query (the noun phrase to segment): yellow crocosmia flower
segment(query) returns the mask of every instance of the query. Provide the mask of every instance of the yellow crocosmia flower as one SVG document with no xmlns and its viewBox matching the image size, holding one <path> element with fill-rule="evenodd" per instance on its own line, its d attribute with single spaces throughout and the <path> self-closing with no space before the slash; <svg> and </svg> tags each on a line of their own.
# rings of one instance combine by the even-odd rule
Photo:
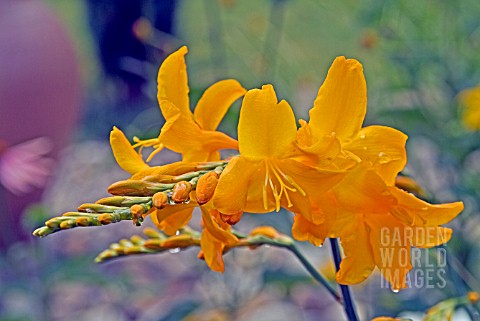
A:
<svg viewBox="0 0 480 321">
<path fill-rule="evenodd" d="M 362 128 L 367 108 L 367 97 L 366 84 L 362 66 L 357 60 L 338 57 L 333 63 L 323 84 L 320 88 L 313 107 L 310 111 L 310 122 L 300 121 L 301 126 L 297 133 L 297 145 L 306 155 L 314 155 L 312 164 L 306 161 L 305 157 L 301 157 L 302 162 L 314 166 L 325 166 L 329 168 L 339 168 L 353 170 L 354 165 L 361 166 L 362 169 L 348 175 L 345 182 L 341 184 L 342 188 L 335 188 L 335 197 L 351 211 L 362 210 L 368 207 L 377 212 L 382 212 L 396 204 L 396 200 L 385 185 L 393 186 L 397 175 L 406 164 L 405 144 L 408 137 L 396 129 L 382 126 L 371 126 Z M 311 215 L 316 221 L 305 216 L 296 218 L 293 230 L 297 239 L 308 240 L 315 244 L 321 244 L 325 235 L 325 226 L 319 222 L 317 216 L 323 217 L 322 210 L 314 210 Z M 322 203 L 310 196 L 310 202 L 317 205 Z M 371 193 L 356 193 L 357 190 L 372 190 Z M 326 213 L 333 213 L 328 208 Z"/>
<path fill-rule="evenodd" d="M 220 217 L 220 213 L 216 210 L 208 210 L 202 206 L 201 208 L 202 212 L 202 220 L 204 227 L 202 234 L 200 243 L 202 252 L 206 263 L 213 271 L 220 272 L 224 272 L 224 267 L 223 254 L 226 248 L 232 247 L 239 242 L 238 238 L 230 232 L 231 228 L 229 224 L 223 222 Z"/>
<path fill-rule="evenodd" d="M 220 177 L 213 199 L 214 207 L 224 214 L 234 214 L 244 211 L 262 213 L 280 209 L 281 206 L 298 211 L 311 220 L 316 220 L 311 217 L 307 194 L 321 195 L 343 178 L 344 171 L 322 170 L 306 165 L 295 159 L 299 154 L 295 144 L 297 130 L 293 111 L 286 101 L 278 102 L 274 89 L 271 85 L 266 85 L 259 89 L 255 89 L 248 91 L 243 100 L 238 127 L 239 146 L 240 156 L 232 158 Z"/>
<path fill-rule="evenodd" d="M 155 147 L 154 152 L 148 157 L 147 162 L 157 153 L 165 147 L 182 154 L 184 162 L 201 161 L 210 161 L 219 159 L 218 149 L 238 149 L 237 141 L 222 133 L 215 131 L 232 103 L 245 94 L 246 90 L 235 80 L 231 79 L 219 81 L 208 88 L 198 102 L 193 114 L 190 109 L 188 79 L 185 61 L 185 56 L 188 51 L 185 45 L 166 58 L 159 69 L 158 76 L 158 92 L 157 96 L 161 111 L 166 121 L 158 138 L 150 139 L 141 141 L 137 139 L 135 147 Z"/>
<path fill-rule="evenodd" d="M 141 157 L 134 149 L 130 143 L 121 130 L 116 127 L 114 127 L 110 134 L 110 142 L 113 153 L 116 160 L 120 167 L 129 173 L 134 174 L 143 170 L 144 170 L 150 167 L 145 163 Z"/>
<path fill-rule="evenodd" d="M 466 128 L 472 131 L 476 131 L 480 130 L 480 86 L 477 87 L 466 89 L 462 91 L 459 95 L 459 99 L 461 103 L 464 107 L 462 118 L 463 123 Z"/>
<path fill-rule="evenodd" d="M 335 198 L 336 206 L 325 206 L 326 202 L 316 198 L 324 217 L 335 222 L 327 221 L 317 224 L 297 215 L 293 227 L 294 237 L 309 241 L 316 245 L 321 244 L 326 236 L 340 238 L 345 255 L 337 275 L 337 281 L 342 284 L 354 284 L 364 281 L 371 273 L 375 267 L 379 268 L 385 279 L 391 283 L 393 289 L 401 289 L 406 287 L 406 275 L 411 268 L 410 259 L 410 246 L 429 248 L 445 243 L 451 238 L 451 230 L 440 226 L 447 223 L 455 217 L 464 209 L 461 202 L 433 205 L 419 199 L 413 195 L 403 191 L 394 186 L 388 186 L 379 174 L 367 166 L 361 165 L 352 170 L 342 181 L 333 187 L 328 193 Z"/>
<path fill-rule="evenodd" d="M 371 126 L 362 128 L 367 108 L 367 96 L 366 83 L 362 66 L 357 60 L 343 57 L 337 57 L 328 72 L 326 79 L 320 88 L 313 107 L 310 111 L 310 123 L 302 122 L 297 135 L 297 143 L 302 150 L 309 153 L 317 153 L 321 150 L 321 155 L 326 155 L 323 150 L 327 144 L 336 145 L 337 155 L 331 154 L 326 158 L 322 157 L 318 163 L 323 164 L 329 160 L 334 165 L 347 166 L 348 162 L 356 161 L 367 164 L 377 171 L 380 175 L 389 185 L 393 185 L 396 175 L 404 168 L 406 161 L 405 143 L 407 136 L 395 129 L 382 126 Z"/>
</svg>

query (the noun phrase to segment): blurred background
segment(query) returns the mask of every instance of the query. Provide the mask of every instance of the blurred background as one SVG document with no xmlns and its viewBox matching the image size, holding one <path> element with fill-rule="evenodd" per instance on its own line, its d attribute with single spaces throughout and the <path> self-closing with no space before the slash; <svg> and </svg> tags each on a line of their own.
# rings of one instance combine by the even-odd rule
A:
<svg viewBox="0 0 480 321">
<path fill-rule="evenodd" d="M 224 0 L 77 0 L 0 0 L 0 320 L 146 320 L 152 321 L 207 320 L 343 320 L 343 311 L 288 252 L 279 249 L 235 250 L 225 256 L 226 272 L 222 275 L 210 271 L 196 256 L 196 251 L 126 258 L 101 265 L 92 263 L 96 255 L 112 243 L 142 230 L 124 222 L 100 228 L 77 229 L 40 240 L 32 238 L 31 231 L 49 218 L 105 196 L 109 183 L 128 177 L 114 162 L 107 139 L 114 124 L 129 136 L 156 137 L 164 121 L 156 101 L 156 73 L 164 57 L 184 44 L 190 48 L 187 60 L 192 105 L 209 85 L 220 79 L 235 78 L 247 89 L 273 82 L 280 99 L 288 99 L 298 117 L 308 119 L 308 111 L 332 61 L 340 54 L 362 61 L 368 84 L 369 108 L 366 123 L 392 126 L 409 134 L 407 175 L 412 175 L 424 187 L 431 202 L 464 201 L 466 210 L 450 225 L 454 230 L 453 240 L 446 247 L 448 255 L 447 284 L 444 289 L 409 289 L 396 293 L 381 288 L 378 272 L 360 285 L 352 287 L 362 321 L 380 315 L 402 316 L 420 320 L 425 310 L 440 301 L 480 289 L 480 93 L 480 10 L 478 0 L 404 0 L 358 1 L 270 0 L 248 1 Z M 286 212 L 245 218 L 237 229 L 247 232 L 253 225 L 268 224 L 289 235 L 289 217 Z M 335 278 L 328 249 L 301 244 L 308 258 L 330 279 Z M 240 103 L 230 109 L 219 129 L 235 137 Z M 154 162 L 163 163 L 179 159 L 174 153 L 161 153 Z M 469 310 L 459 310 L 453 320 L 468 320 Z"/>
</svg>

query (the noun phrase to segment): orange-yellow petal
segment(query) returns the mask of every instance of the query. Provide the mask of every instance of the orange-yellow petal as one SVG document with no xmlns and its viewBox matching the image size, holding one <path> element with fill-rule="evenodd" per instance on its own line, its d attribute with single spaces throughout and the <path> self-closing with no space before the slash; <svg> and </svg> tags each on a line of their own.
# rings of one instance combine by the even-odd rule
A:
<svg viewBox="0 0 480 321">
<path fill-rule="evenodd" d="M 375 170 L 383 179 L 390 186 L 394 185 L 396 176 L 404 167 L 407 160 L 405 146 L 406 141 L 408 137 L 400 131 L 389 127 L 381 126 L 370 126 L 361 129 L 357 135 L 348 143 L 344 144 L 342 147 L 357 156 L 371 168 Z"/>
<path fill-rule="evenodd" d="M 242 156 L 254 159 L 262 159 L 273 156 L 284 157 L 292 147 L 295 140 L 297 130 L 294 115 L 292 109 L 286 101 L 277 102 L 277 98 L 274 89 L 272 85 L 264 85 L 261 90 L 257 89 L 249 90 L 243 100 L 238 127 L 239 149 Z"/>
<path fill-rule="evenodd" d="M 194 110 L 194 119 L 200 126 L 204 130 L 212 131 L 216 130 L 221 121 L 225 115 L 228 109 L 235 101 L 246 93 L 246 90 L 242 87 L 238 81 L 231 79 L 223 80 L 216 83 L 209 87 L 204 93 L 198 102 Z"/>
<path fill-rule="evenodd" d="M 330 166 L 334 162 L 341 151 L 341 146 L 340 142 L 335 136 L 329 135 L 324 136 L 314 141 L 312 137 L 308 137 L 307 131 L 307 127 L 301 127 L 297 133 L 297 145 L 304 153 L 297 157 L 301 162 L 309 166 L 324 168 Z"/>
<path fill-rule="evenodd" d="M 422 227 L 415 226 L 413 227 L 406 227 L 406 235 L 412 238 L 411 242 L 413 246 L 420 248 L 429 248 L 445 244 L 451 239 L 452 233 L 452 229 L 443 227 L 434 226 Z"/>
<path fill-rule="evenodd" d="M 205 229 L 202 233 L 201 238 L 200 244 L 206 264 L 210 267 L 210 269 L 216 272 L 224 272 L 223 251 L 225 247 L 225 244 L 219 241 L 214 237 L 212 235 L 209 231 Z"/>
<path fill-rule="evenodd" d="M 305 219 L 303 215 L 299 214 L 295 214 L 294 221 L 292 228 L 292 235 L 295 240 L 300 241 L 308 241 L 316 246 L 321 246 L 328 235 L 330 229 L 330 225 L 326 222 L 319 224 L 315 224 Z"/>
<path fill-rule="evenodd" d="M 238 238 L 232 234 L 229 230 L 230 228 L 227 223 L 226 229 L 222 228 L 211 216 L 215 213 L 214 209 L 212 213 L 203 207 L 200 207 L 202 212 L 202 219 L 206 230 L 208 230 L 212 237 L 226 245 L 233 245 L 238 242 Z"/>
<path fill-rule="evenodd" d="M 376 173 L 361 166 L 360 166 L 353 170 L 337 185 L 333 189 L 339 204 L 344 208 L 353 212 L 368 213 L 386 213 L 393 206 L 397 204 L 397 200 L 391 193 L 389 189 L 381 178 Z"/>
<path fill-rule="evenodd" d="M 294 207 L 295 215 L 294 223 L 292 227 L 292 234 L 295 239 L 302 241 L 308 241 L 317 246 L 321 245 L 326 237 L 330 235 L 333 228 L 336 224 L 338 207 L 333 193 L 328 192 L 316 197 L 310 197 L 306 204 L 310 207 L 309 211 L 297 212 L 298 205 Z M 305 215 L 306 212 L 309 215 Z"/>
<path fill-rule="evenodd" d="M 191 202 L 191 204 L 179 204 L 167 206 L 162 209 L 158 209 L 154 211 L 150 214 L 152 221 L 160 230 L 164 230 L 168 235 L 173 235 L 181 227 L 187 224 L 191 217 L 192 211 L 196 204 L 197 203 Z"/>
<path fill-rule="evenodd" d="M 209 151 L 201 150 L 187 150 L 183 152 L 181 152 L 182 156 L 182 161 L 187 162 L 205 162 L 213 160 L 219 160 L 219 158 L 214 159 L 210 159 L 210 157 L 211 153 Z"/>
<path fill-rule="evenodd" d="M 173 103 L 179 109 L 181 114 L 187 116 L 191 117 L 191 113 L 189 103 L 189 95 L 188 79 L 185 61 L 185 56 L 189 50 L 184 46 L 171 54 L 165 59 L 160 67 L 157 80 L 158 84 L 158 91 L 157 96 L 160 107 L 165 118 L 167 121 L 169 115 L 164 112 L 164 106 L 162 101 L 167 100 Z"/>
<path fill-rule="evenodd" d="M 310 111 L 310 124 L 312 133 L 315 138 L 319 138 L 334 132 L 341 141 L 347 141 L 353 137 L 361 128 L 366 112 L 367 98 L 366 85 L 362 65 L 357 61 L 353 59 L 345 59 L 345 57 L 337 57 L 330 68 L 324 83 L 320 88 L 313 107 Z"/>
<path fill-rule="evenodd" d="M 162 128 L 159 139 L 167 148 L 176 152 L 182 153 L 186 162 L 199 161 L 201 162 L 209 160 L 210 154 L 220 149 L 238 149 L 238 142 L 221 132 L 203 130 L 194 122 L 193 118 L 177 113 L 176 115 L 168 119 Z M 162 100 L 162 104 L 170 109 L 173 108 L 171 102 Z"/>
<path fill-rule="evenodd" d="M 283 173 L 289 177 L 293 181 L 310 197 L 321 195 L 328 191 L 343 179 L 347 173 L 343 171 L 323 170 L 314 168 L 307 166 L 302 163 L 292 159 L 283 159 L 276 162 Z"/>
<path fill-rule="evenodd" d="M 396 220 L 389 215 L 381 214 L 376 215 L 370 215 L 366 216 L 366 222 L 370 230 L 370 241 L 374 256 L 375 264 L 379 267 L 380 271 L 384 277 L 391 285 L 392 289 L 397 290 L 407 287 L 406 280 L 406 276 L 412 267 L 410 256 L 410 252 L 411 246 L 408 239 L 406 238 L 405 227 L 402 223 Z"/>
<path fill-rule="evenodd" d="M 276 204 L 273 195 L 268 186 L 270 185 L 265 186 L 265 180 L 266 170 L 265 164 L 263 163 L 256 164 L 252 162 L 251 164 L 255 167 L 255 171 L 251 174 L 249 183 L 248 184 L 247 197 L 244 210 L 245 212 L 254 213 L 267 213 L 275 210 Z M 266 197 L 266 202 L 264 202 L 264 187 L 265 187 Z"/>
<path fill-rule="evenodd" d="M 252 162 L 241 156 L 238 156 L 231 159 L 221 175 L 214 195 L 212 200 L 216 209 L 222 213 L 227 214 L 235 214 L 243 211 L 245 207 L 250 180 L 252 176 L 258 169 L 259 165 L 254 162 Z"/>
<path fill-rule="evenodd" d="M 149 166 L 145 163 L 141 157 L 134 149 L 130 143 L 121 130 L 116 127 L 114 127 L 110 134 L 110 142 L 114 156 L 117 162 L 122 169 L 133 175 L 134 174 L 141 171 L 149 168 Z"/>
<path fill-rule="evenodd" d="M 341 244 L 344 250 L 345 256 L 341 262 L 339 271 L 337 272 L 336 279 L 339 284 L 356 284 L 365 280 L 375 268 L 374 256 L 372 246 L 376 246 L 370 244 L 368 229 L 363 220 L 359 219 L 354 226 L 354 230 L 347 231 L 341 238 Z"/>
<path fill-rule="evenodd" d="M 192 206 L 191 208 L 187 208 L 180 211 L 176 212 L 172 215 L 167 216 L 167 217 L 157 224 L 156 224 L 159 229 L 163 231 L 168 235 L 175 235 L 178 230 L 188 224 L 192 216 L 193 208 Z M 163 209 L 156 211 L 163 211 Z M 154 216 L 157 217 L 159 216 Z M 152 219 L 153 221 L 153 216 Z"/>
<path fill-rule="evenodd" d="M 464 206 L 462 202 L 458 202 L 441 204 L 431 204 L 424 201 L 411 194 L 396 187 L 389 187 L 390 192 L 395 196 L 398 201 L 398 206 L 391 209 L 390 213 L 406 225 L 423 226 L 436 226 L 445 224 L 449 222 L 459 214 L 463 210 Z"/>
</svg>

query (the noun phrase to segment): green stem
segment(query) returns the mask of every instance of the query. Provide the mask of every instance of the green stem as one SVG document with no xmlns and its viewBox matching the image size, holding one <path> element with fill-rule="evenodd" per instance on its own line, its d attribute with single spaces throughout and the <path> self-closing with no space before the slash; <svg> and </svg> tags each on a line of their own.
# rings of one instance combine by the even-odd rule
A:
<svg viewBox="0 0 480 321">
<path fill-rule="evenodd" d="M 269 245 L 282 248 L 285 248 L 291 251 L 299 260 L 316 281 L 323 285 L 336 301 L 342 304 L 342 298 L 326 279 L 322 276 L 319 272 L 305 257 L 299 250 L 295 245 L 293 240 L 289 237 L 285 236 L 285 238 L 276 240 L 272 239 L 259 235 L 254 237 L 258 240 L 257 245 Z M 247 236 L 237 231 L 232 229 L 232 233 L 236 236 L 241 239 L 247 238 Z M 250 244 L 255 243 L 251 238 Z"/>
<path fill-rule="evenodd" d="M 330 284 L 305 257 L 298 249 L 294 244 L 292 244 L 286 247 L 299 259 L 302 264 L 308 271 L 312 276 L 312 277 L 326 288 L 329 293 L 333 296 L 336 301 L 342 304 L 342 298 L 337 292 Z"/>
<path fill-rule="evenodd" d="M 344 308 L 347 315 L 349 321 L 357 321 L 359 320 L 356 313 L 354 303 L 348 286 L 346 285 L 339 284 L 342 294 L 344 302 Z M 341 256 L 338 241 L 336 238 L 330 238 L 331 247 L 337 273 L 340 268 Z"/>
</svg>

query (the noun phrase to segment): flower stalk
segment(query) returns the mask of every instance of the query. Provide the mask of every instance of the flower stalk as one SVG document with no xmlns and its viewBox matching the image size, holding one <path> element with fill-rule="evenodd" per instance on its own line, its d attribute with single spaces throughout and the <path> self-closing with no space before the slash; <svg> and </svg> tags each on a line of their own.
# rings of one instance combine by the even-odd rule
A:
<svg viewBox="0 0 480 321">
<path fill-rule="evenodd" d="M 343 299 L 345 312 L 349 321 L 357 321 L 359 320 L 355 309 L 354 302 L 352 297 L 348 286 L 346 285 L 339 284 L 341 291 Z M 330 242 L 336 270 L 338 272 L 340 268 L 341 256 L 338 241 L 336 238 L 330 238 Z"/>
<path fill-rule="evenodd" d="M 325 287 L 327 291 L 331 294 L 334 299 L 341 304 L 343 304 L 342 298 L 326 279 L 322 276 L 319 272 L 305 257 L 298 249 L 294 244 L 287 247 L 300 261 L 307 270 L 315 280 Z"/>
</svg>

